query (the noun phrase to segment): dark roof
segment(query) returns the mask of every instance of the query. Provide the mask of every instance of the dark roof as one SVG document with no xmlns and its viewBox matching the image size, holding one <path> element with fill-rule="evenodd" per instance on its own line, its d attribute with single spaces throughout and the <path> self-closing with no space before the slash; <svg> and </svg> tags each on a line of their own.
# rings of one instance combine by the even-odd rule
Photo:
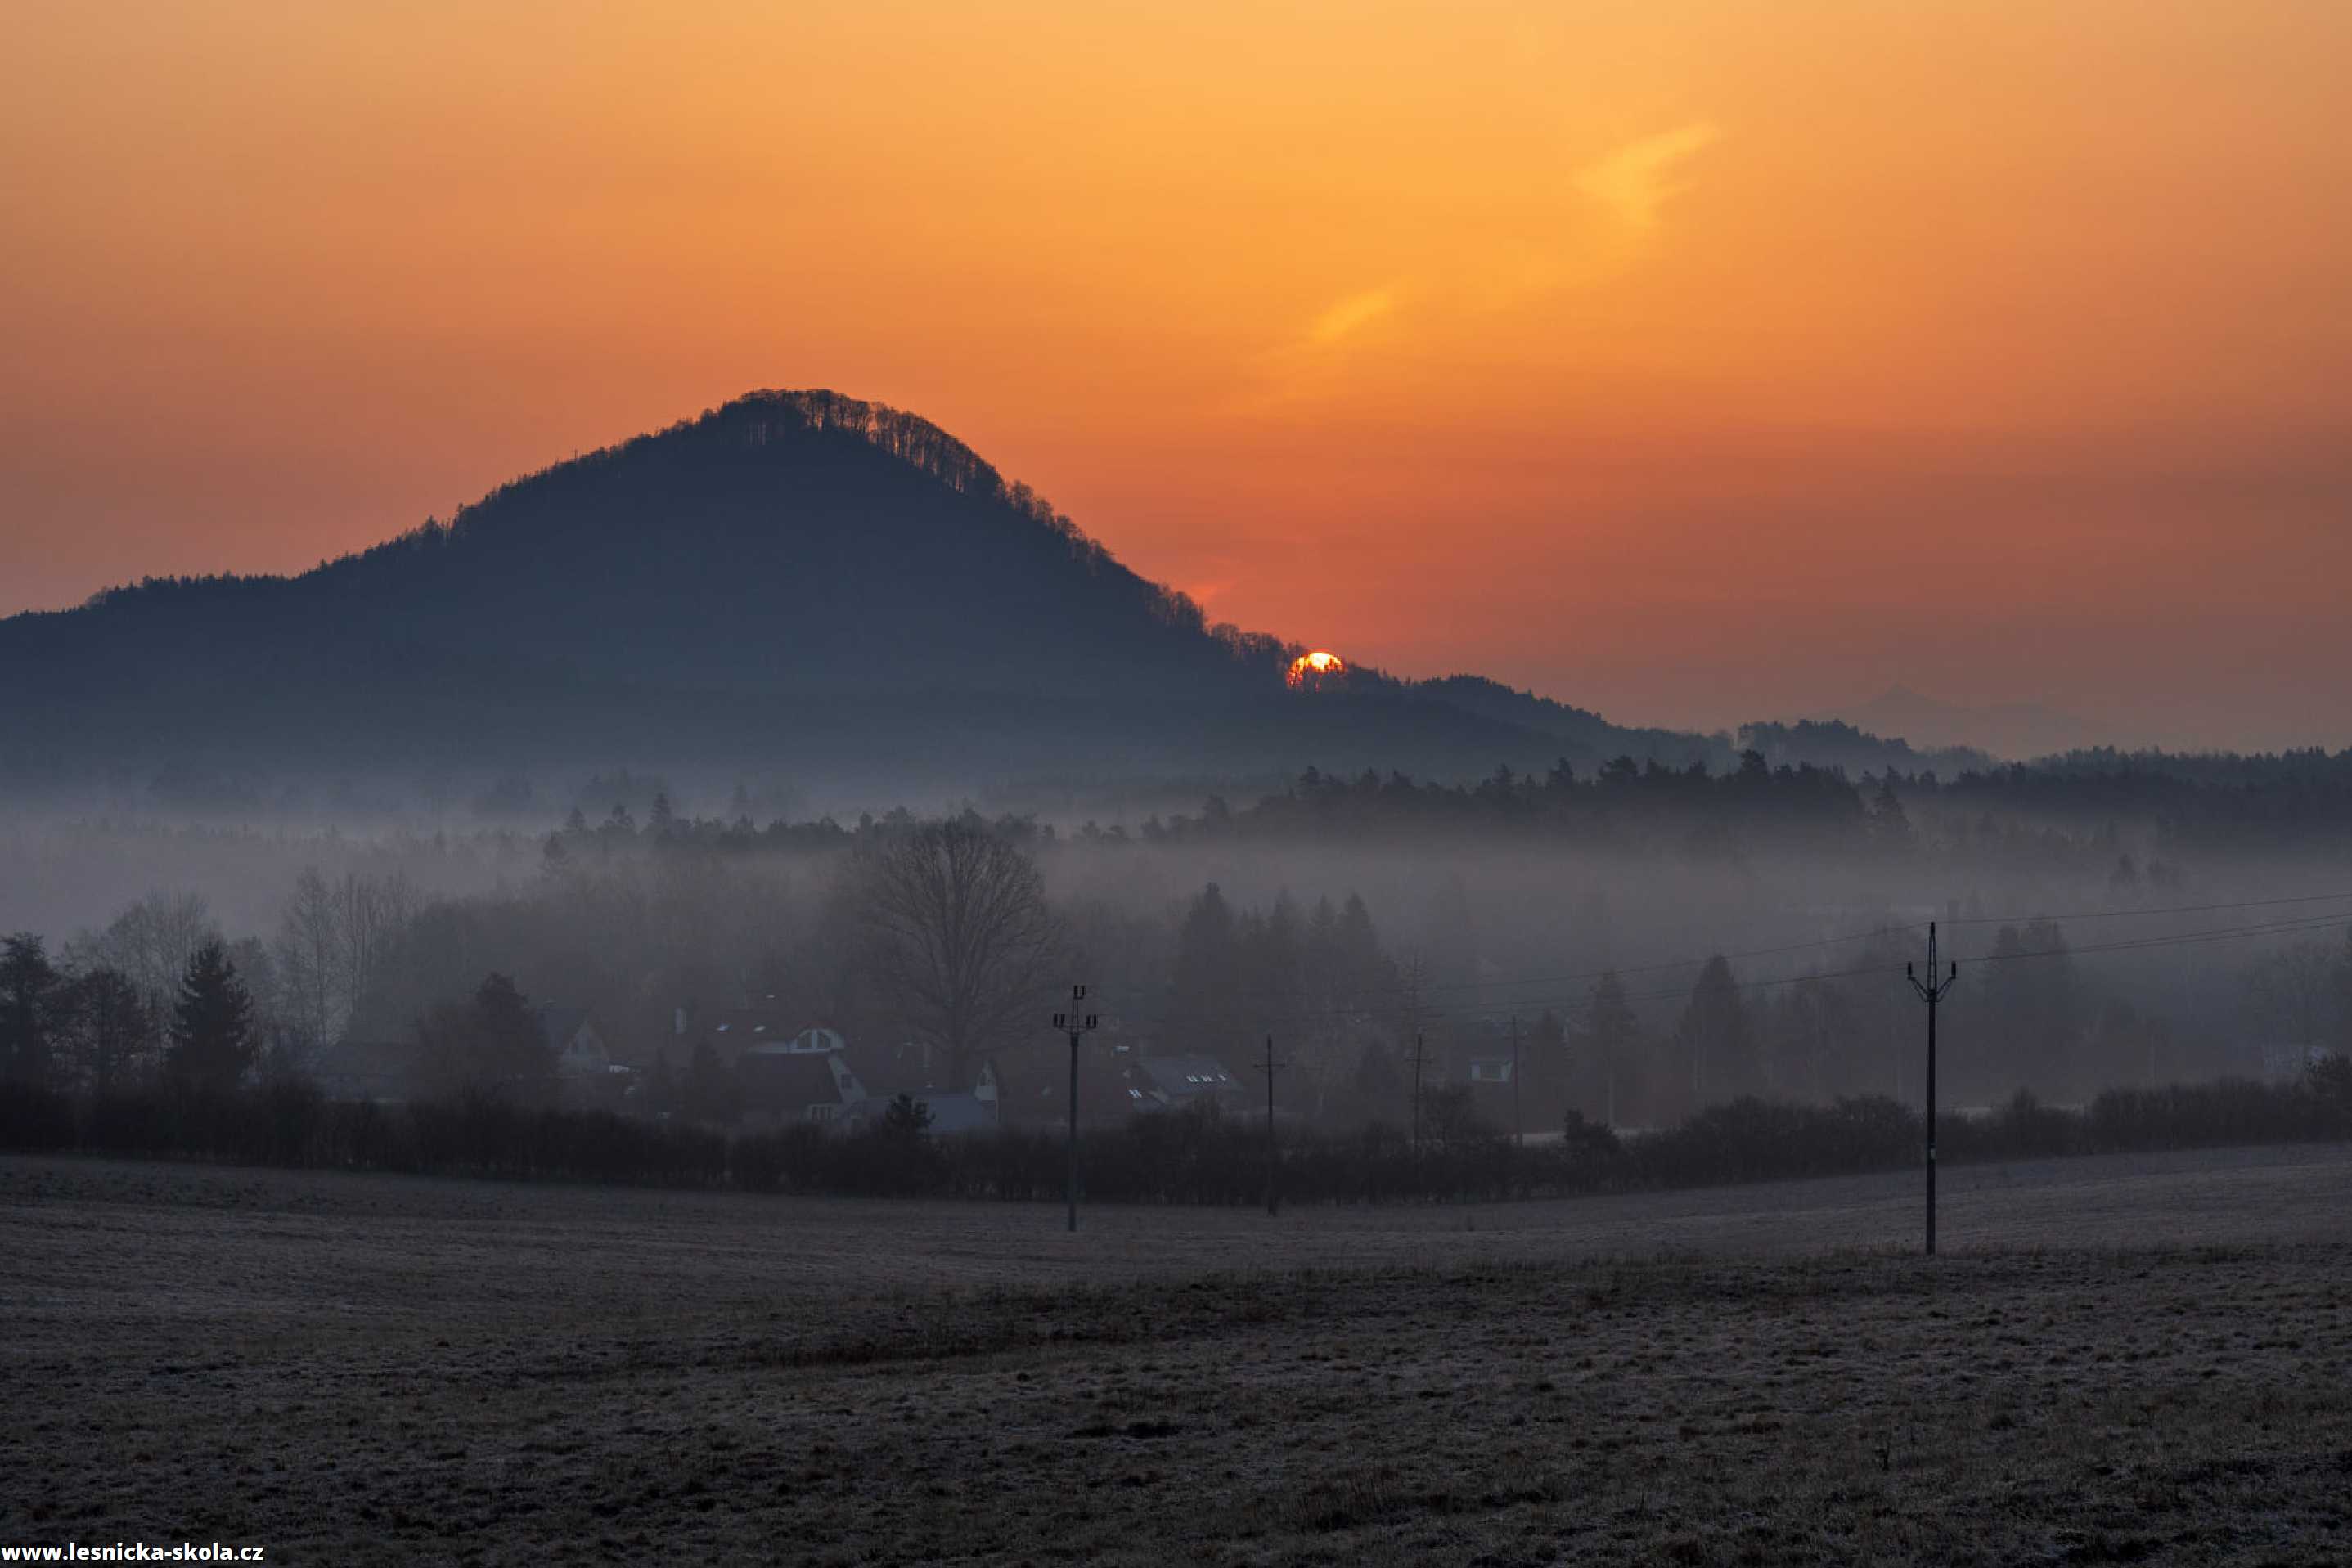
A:
<svg viewBox="0 0 2352 1568">
<path fill-rule="evenodd" d="M 696 1021 L 698 1039 L 709 1043 L 722 1063 L 732 1063 L 740 1060 L 743 1052 L 764 1045 L 784 1046 L 794 1040 L 803 1029 L 792 1016 L 765 1006 L 726 1009 L 707 1015 Z M 824 1053 L 803 1051 L 802 1055 L 820 1055 Z"/>
<path fill-rule="evenodd" d="M 741 1050 L 754 1044 L 789 1040 L 798 1031 L 787 1024 L 782 1015 L 769 1009 L 736 1009 L 718 1011 L 700 1020 L 701 1031 L 716 1046 L 730 1050 Z"/>
<path fill-rule="evenodd" d="M 586 1009 L 543 1004 L 536 1009 L 538 1020 L 543 1035 L 550 1046 L 558 1051 L 564 1049 L 588 1020 Z"/>
<path fill-rule="evenodd" d="M 1122 1048 L 1099 1051 L 1081 1046 L 1078 1105 L 1081 1121 L 1090 1124 L 1122 1123 L 1135 1113 L 1163 1109 L 1165 1101 L 1157 1094 L 1135 1055 Z M 1060 1070 L 1008 1084 L 1000 1078 L 1000 1102 L 1013 1121 L 1058 1124 L 1067 1116 L 1066 1057 Z"/>
<path fill-rule="evenodd" d="M 1207 1095 L 1241 1092 L 1246 1087 L 1213 1057 L 1195 1052 L 1140 1058 L 1139 1066 L 1151 1085 L 1172 1101 L 1182 1101 Z"/>
<path fill-rule="evenodd" d="M 743 1106 L 751 1110 L 798 1114 L 811 1104 L 844 1103 L 841 1089 L 827 1054 L 751 1048 L 736 1061 L 735 1073 Z"/>
<path fill-rule="evenodd" d="M 982 1075 L 994 1071 L 993 1059 L 982 1057 L 966 1062 L 965 1083 L 959 1085 L 949 1082 L 946 1051 L 910 1041 L 894 1045 L 860 1044 L 846 1047 L 841 1054 L 872 1097 L 887 1100 L 901 1091 L 919 1095 L 924 1092 L 951 1092 L 974 1088 Z"/>
<path fill-rule="evenodd" d="M 914 1091 L 908 1096 L 929 1110 L 931 1117 L 927 1130 L 933 1134 L 954 1134 L 993 1130 L 1000 1124 L 996 1102 L 983 1101 L 971 1092 L 950 1092 L 929 1091 Z M 861 1109 L 877 1122 L 895 1095 L 869 1095 Z"/>
</svg>

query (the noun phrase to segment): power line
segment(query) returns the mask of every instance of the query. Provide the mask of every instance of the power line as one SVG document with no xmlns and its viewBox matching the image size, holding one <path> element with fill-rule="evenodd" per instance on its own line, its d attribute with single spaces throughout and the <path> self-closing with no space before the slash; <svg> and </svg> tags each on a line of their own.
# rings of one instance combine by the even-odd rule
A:
<svg viewBox="0 0 2352 1568">
<path fill-rule="evenodd" d="M 1482 989 L 1498 985 L 1562 985 L 1578 980 L 1599 980 L 1606 972 L 1618 976 L 1644 976 L 1677 968 L 1701 968 L 1716 959 L 1736 963 L 1824 947 L 1840 947 L 1885 936 L 1905 936 L 1912 931 L 1924 931 L 1937 922 L 1917 919 L 1840 936 L 1826 936 L 1808 943 L 1784 943 L 1777 947 L 1749 947 L 1744 952 L 1713 952 L 1697 959 L 1664 959 L 1656 964 L 1632 964 L 1554 976 L 1520 976 L 1513 980 L 1457 980 L 1450 985 L 1427 985 L 1422 989 Z M 2304 894 L 2294 898 L 2245 898 L 2235 903 L 2193 903 L 2154 910 L 2076 910 L 2061 915 L 1973 915 L 1942 923 L 1951 926 L 2028 926 L 2038 922 L 2063 924 L 2096 919 L 2122 919 L 2137 915 L 2209 915 L 2224 910 L 2265 910 L 2275 905 L 2298 905 L 2302 903 L 2352 903 L 2352 894 Z M 2321 922 L 2335 922 L 2344 915 L 2324 915 Z M 2086 946 L 2074 952 L 2091 952 Z"/>
<path fill-rule="evenodd" d="M 1968 960 L 1971 965 L 2033 958 L 2068 957 L 2189 945 L 2254 936 L 2292 934 L 2304 931 L 2332 929 L 2344 918 L 2341 915 L 2327 915 L 2200 932 L 2137 938 L 2105 944 L 2030 950 L 2005 955 L 1989 955 Z M 1892 965 L 1870 965 L 1837 971 L 1734 982 L 1735 988 L 1745 990 L 1892 973 Z M 1627 995 L 1626 1001 L 1672 999 L 1687 994 L 1685 990 L 1673 989 Z"/>
<path fill-rule="evenodd" d="M 2021 959 L 2080 956 L 2197 944 L 2262 935 L 2284 935 L 2332 928 L 2345 918 L 2342 914 L 2327 914 L 2198 932 L 2135 938 L 2103 944 L 2031 950 L 1972 958 L 1971 963 L 2008 962 Z M 1138 1025 L 1274 1023 L 1361 1018 L 1375 1010 L 1362 1006 L 1242 1013 L 1177 1011 L 1131 1018 Z M 1733 988 L 1742 991 L 1895 973 L 1892 963 L 1733 982 Z M 1689 995 L 1686 988 L 1626 993 L 1626 1003 L 1675 999 Z M 1571 1008 L 1587 999 L 1580 995 L 1557 998 L 1516 998 L 1514 1006 Z M 2250 901 L 2214 908 L 2259 907 L 2279 901 Z M 1597 978 L 1601 971 L 1592 976 L 1559 977 L 1563 979 Z M 1651 970 L 1682 966 L 1648 966 Z M 1717 955 L 1728 961 L 1738 955 Z M 1703 965 L 1712 958 L 1690 961 Z M 1907 929 L 1923 929 L 1927 922 Z M 1640 970 L 1617 970 L 1620 975 Z"/>
<path fill-rule="evenodd" d="M 2200 932 L 2128 939 L 2106 944 L 2029 950 L 2004 955 L 1988 955 L 1969 960 L 1972 965 L 2034 958 L 2068 957 L 2189 945 L 2253 936 L 2278 935 L 2333 928 L 2344 916 L 2333 914 Z M 1870 965 L 1841 971 L 1734 982 L 1740 990 L 1890 973 L 1891 966 Z M 1627 996 L 1629 1001 L 1668 999 L 1686 994 L 1679 989 Z"/>
<path fill-rule="evenodd" d="M 1632 966 L 1498 979 L 1441 983 L 1410 982 L 1366 988 L 1357 994 L 1366 997 L 1496 989 L 1507 987 L 1572 984 L 1596 981 L 1612 972 L 1621 977 L 1703 967 L 1717 956 L 1735 962 L 1836 946 L 1923 931 L 1931 921 L 1890 924 L 1832 937 Z M 2329 902 L 2352 903 L 2352 891 L 2192 905 L 1961 917 L 1943 922 L 1958 925 L 2061 924 L 2115 918 L 2219 912 Z M 1195 1015 L 1186 1011 L 1170 1016 L 1210 1021 L 1223 1015 Z M 1238 991 L 1242 996 L 1276 994 L 1263 987 Z M 2326 923 L 2345 917 L 2340 914 L 2316 917 Z M 2075 947 L 2076 953 L 2098 950 Z M 1519 998 L 1521 1005 L 1536 1005 Z"/>
<path fill-rule="evenodd" d="M 1620 977 L 1664 972 L 1678 968 L 1703 967 L 1716 957 L 1737 961 L 1840 946 L 1923 929 L 1926 922 L 1882 926 L 1847 935 L 1769 947 L 1632 966 L 1613 966 L 1601 969 L 1501 979 L 1433 984 L 1412 979 L 1394 986 L 1363 988 L 1359 996 L 1415 998 L 1427 992 L 1488 989 L 1499 987 L 1596 981 L 1611 973 Z M 1276 995 L 1270 988 L 1240 988 L 1233 995 Z M 1222 1017 L 1229 1015 L 1195 1015 L 1188 1010 L 1167 1016 L 1182 1019 Z M 1362 1009 L 1331 1009 L 1335 1011 L 1357 1011 Z"/>
<path fill-rule="evenodd" d="M 1948 918 L 1943 924 L 1959 925 L 2011 924 L 2022 925 L 2047 921 L 2060 923 L 2136 916 L 2221 912 L 2244 909 L 2352 900 L 2352 893 L 2332 893 L 2204 904 L 2022 915 L 1978 915 Z"/>
<path fill-rule="evenodd" d="M 1462 982 L 1428 989 L 1457 989 L 1511 985 L 1562 983 L 1598 979 L 1612 972 L 1622 977 L 1662 972 L 1683 967 L 1703 967 L 1717 956 L 1737 961 L 1846 945 L 1922 929 L 1923 922 L 1885 925 L 1843 936 L 1730 953 L 1715 953 L 1701 956 L 1547 977 L 1528 977 L 1509 980 Z"/>
<path fill-rule="evenodd" d="M 2194 944 L 2258 935 L 2278 935 L 2332 928 L 2345 917 L 2339 914 L 2330 914 L 2195 933 L 2126 939 L 2109 943 L 1983 955 L 1970 962 L 1990 963 L 2038 957 L 2072 956 Z"/>
</svg>

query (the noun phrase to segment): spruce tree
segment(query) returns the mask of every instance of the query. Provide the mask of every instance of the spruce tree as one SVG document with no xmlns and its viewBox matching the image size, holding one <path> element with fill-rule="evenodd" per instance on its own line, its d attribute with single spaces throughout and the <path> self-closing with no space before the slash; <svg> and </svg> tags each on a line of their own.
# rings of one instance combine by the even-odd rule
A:
<svg viewBox="0 0 2352 1568">
<path fill-rule="evenodd" d="M 536 1010 L 509 977 L 494 972 L 487 976 L 473 998 L 467 1021 L 477 1083 L 525 1103 L 539 1104 L 551 1101 L 555 1090 L 556 1044 L 549 1040 Z"/>
<path fill-rule="evenodd" d="M 257 1056 L 252 1000 L 218 939 L 205 942 L 192 956 L 182 979 L 170 1026 L 166 1064 L 168 1075 L 186 1086 L 205 1092 L 224 1092 L 235 1089 Z"/>
</svg>

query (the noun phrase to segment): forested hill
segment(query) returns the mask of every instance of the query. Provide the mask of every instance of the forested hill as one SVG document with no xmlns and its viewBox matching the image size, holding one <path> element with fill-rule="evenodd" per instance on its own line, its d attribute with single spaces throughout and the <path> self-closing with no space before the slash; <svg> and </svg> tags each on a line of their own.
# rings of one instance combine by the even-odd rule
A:
<svg viewBox="0 0 2352 1568">
<path fill-rule="evenodd" d="M 1128 570 L 1034 494 L 923 419 L 825 392 L 769 392 L 509 484 L 456 516 L 297 577 L 158 579 L 100 594 L 80 609 L 0 620 L 0 716 L 10 777 L 57 781 L 184 765 L 269 771 L 378 765 L 487 768 L 581 762 L 791 763 L 816 771 L 1068 767 L 1095 774 L 1169 768 L 1404 766 L 1456 775 L 1626 752 L 1683 762 L 1722 751 L 1703 737 L 1617 729 L 1594 716 L 1469 680 L 1412 685 L 1364 669 L 1306 693 L 1284 685 L 1295 645 L 1207 623 L 1195 603 Z"/>
</svg>

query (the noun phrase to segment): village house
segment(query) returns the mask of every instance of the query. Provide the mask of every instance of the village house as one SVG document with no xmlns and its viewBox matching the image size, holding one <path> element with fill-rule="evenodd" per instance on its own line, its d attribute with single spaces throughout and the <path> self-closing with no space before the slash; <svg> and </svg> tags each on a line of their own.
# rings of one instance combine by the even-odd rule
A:
<svg viewBox="0 0 2352 1568">
<path fill-rule="evenodd" d="M 862 1046 L 845 1049 L 845 1059 L 868 1086 L 867 1115 L 878 1120 L 887 1104 L 901 1093 L 929 1109 L 929 1132 L 940 1135 L 994 1130 L 1000 1124 L 1000 1082 L 993 1063 L 983 1060 L 969 1088 L 957 1088 L 945 1082 L 945 1055 L 926 1042 L 910 1041 L 889 1047 Z"/>
<path fill-rule="evenodd" d="M 540 1028 L 552 1055 L 554 1071 L 565 1101 L 577 1105 L 607 1106 L 625 1098 L 638 1075 L 634 1068 L 615 1061 L 593 1016 L 583 1009 L 565 1008 L 549 1002 L 535 1009 Z"/>
<path fill-rule="evenodd" d="M 1201 1053 L 1190 1052 L 1173 1055 L 1140 1057 L 1139 1065 L 1159 1109 L 1181 1109 L 1212 1103 L 1225 1110 L 1243 1109 L 1248 1092 L 1246 1086 L 1213 1057 Z"/>
<path fill-rule="evenodd" d="M 822 1054 L 841 1050 L 845 1042 L 837 1032 L 828 1029 L 795 1029 L 770 996 L 745 1007 L 719 1010 L 699 1017 L 684 1007 L 677 1010 L 675 1031 L 678 1037 L 709 1042 L 723 1066 L 732 1066 L 743 1053 L 756 1047 L 779 1043 L 800 1054 Z"/>
<path fill-rule="evenodd" d="M 551 1052 L 556 1073 L 568 1083 L 603 1077 L 614 1063 L 598 1028 L 585 1009 L 562 1008 L 551 1003 L 541 1005 L 536 1010 L 537 1021 Z"/>
<path fill-rule="evenodd" d="M 929 1109 L 928 1131 L 939 1136 L 994 1130 L 1001 1124 L 1002 1083 L 993 1061 L 982 1061 L 969 1085 L 956 1086 L 947 1081 L 945 1053 L 927 1042 L 908 1041 L 888 1046 L 852 1045 L 840 1031 L 826 1026 L 794 1027 L 769 996 L 738 1008 L 702 1013 L 682 1004 L 673 1014 L 673 1037 L 677 1045 L 709 1046 L 719 1067 L 732 1076 L 748 1123 L 758 1124 L 817 1123 L 846 1127 L 877 1123 L 893 1099 L 903 1093 Z M 692 1048 L 677 1052 L 671 1071 L 681 1071 Z"/>
<path fill-rule="evenodd" d="M 1097 1050 L 1081 1046 L 1078 1096 L 1079 1121 L 1090 1126 L 1118 1126 L 1137 1116 L 1197 1106 L 1213 1106 L 1225 1113 L 1248 1113 L 1253 1108 L 1252 1090 L 1214 1058 L 1200 1052 L 1151 1056 L 1122 1042 Z M 1033 1124 L 1059 1124 L 1068 1116 L 1066 1076 L 1055 1072 L 1023 1095 L 1018 1118 Z"/>
<path fill-rule="evenodd" d="M 869 1094 L 840 1051 L 804 1049 L 797 1038 L 752 1045 L 739 1055 L 734 1063 L 735 1081 L 746 1123 L 782 1125 L 794 1123 L 845 1124 L 866 1113 Z M 839 1036 L 824 1030 L 809 1033 Z"/>
</svg>

